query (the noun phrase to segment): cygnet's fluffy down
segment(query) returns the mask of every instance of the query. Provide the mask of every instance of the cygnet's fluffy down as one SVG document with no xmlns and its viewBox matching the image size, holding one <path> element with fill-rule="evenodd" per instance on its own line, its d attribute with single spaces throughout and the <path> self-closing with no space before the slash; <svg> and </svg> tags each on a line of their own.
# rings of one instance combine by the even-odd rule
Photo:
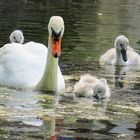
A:
<svg viewBox="0 0 140 140">
<path fill-rule="evenodd" d="M 114 48 L 112 48 L 110 49 L 101 56 L 99 62 L 100 60 L 100 64 L 101 64 L 105 65 L 103 64 L 116 65 L 139 65 L 140 63 L 140 56 L 133 48 L 129 46 L 129 42 L 128 38 L 123 35 L 121 35 L 117 37 L 114 43 Z"/>
<path fill-rule="evenodd" d="M 9 39 L 11 43 L 18 43 L 23 44 L 24 40 L 24 38 L 23 34 L 21 30 L 15 30 L 10 34 Z"/>
<path fill-rule="evenodd" d="M 103 79 L 97 79 L 96 77 L 89 75 L 84 75 L 80 78 L 79 82 L 77 82 L 74 86 L 74 91 L 73 91 L 77 96 L 90 97 L 95 97 L 96 99 L 100 99 L 109 98 L 110 96 L 110 89 L 107 83 L 106 79 L 102 78 Z"/>
</svg>

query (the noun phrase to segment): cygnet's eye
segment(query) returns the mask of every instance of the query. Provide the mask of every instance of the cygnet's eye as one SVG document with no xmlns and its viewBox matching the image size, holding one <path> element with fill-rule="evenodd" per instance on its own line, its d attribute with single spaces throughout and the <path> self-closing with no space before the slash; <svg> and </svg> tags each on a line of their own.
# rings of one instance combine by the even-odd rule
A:
<svg viewBox="0 0 140 140">
<path fill-rule="evenodd" d="M 97 92 L 99 93 L 103 92 L 101 91 L 101 90 Z"/>
<path fill-rule="evenodd" d="M 120 45 L 122 48 L 124 46 L 121 42 Z"/>
<path fill-rule="evenodd" d="M 13 39 L 16 40 L 16 38 L 17 37 L 13 36 Z"/>
</svg>

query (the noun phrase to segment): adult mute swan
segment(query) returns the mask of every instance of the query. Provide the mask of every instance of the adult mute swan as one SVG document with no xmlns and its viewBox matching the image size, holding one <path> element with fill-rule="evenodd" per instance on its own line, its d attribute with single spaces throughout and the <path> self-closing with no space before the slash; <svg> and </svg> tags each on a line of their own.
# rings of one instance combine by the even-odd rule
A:
<svg viewBox="0 0 140 140">
<path fill-rule="evenodd" d="M 129 42 L 128 38 L 123 35 L 121 35 L 117 37 L 115 41 L 114 46 L 116 48 L 109 49 L 106 53 L 101 56 L 99 62 L 100 60 L 100 64 L 118 65 L 139 65 L 140 63 L 140 56 L 134 49 L 129 46 Z"/>
<path fill-rule="evenodd" d="M 62 90 L 65 88 L 65 84 L 64 79 L 61 73 L 60 69 L 58 65 L 58 60 L 61 53 L 61 41 L 64 31 L 64 22 L 62 18 L 58 16 L 53 16 L 52 18 L 51 16 L 48 26 L 49 35 L 48 44 L 48 50 L 45 45 L 39 43 L 31 42 L 25 44 L 13 43 L 6 44 L 5 46 L 1 48 L 0 53 L 0 85 L 5 86 L 6 86 L 18 89 L 30 89 L 46 91 L 50 90 L 51 91 L 55 91 L 57 92 Z"/>
<path fill-rule="evenodd" d="M 13 31 L 10 35 L 9 39 L 11 43 L 21 43 L 21 45 L 24 41 L 24 37 L 23 34 L 21 30 L 16 30 L 14 31 Z"/>
<path fill-rule="evenodd" d="M 74 90 L 73 92 L 78 96 L 91 97 L 95 97 L 96 99 L 100 99 L 109 98 L 110 96 L 110 89 L 107 83 L 106 79 L 102 78 L 103 79 L 97 79 L 96 77 L 89 75 L 86 74 L 86 75 L 81 76 L 80 80 L 74 85 Z"/>
</svg>

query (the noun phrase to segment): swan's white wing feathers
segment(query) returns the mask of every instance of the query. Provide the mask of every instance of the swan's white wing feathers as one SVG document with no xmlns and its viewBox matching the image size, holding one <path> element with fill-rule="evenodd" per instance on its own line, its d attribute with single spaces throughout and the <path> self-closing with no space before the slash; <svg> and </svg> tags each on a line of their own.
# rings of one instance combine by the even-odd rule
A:
<svg viewBox="0 0 140 140">
<path fill-rule="evenodd" d="M 44 71 L 46 63 L 47 52 L 47 48 L 45 46 L 38 43 L 33 43 L 33 42 L 25 45 L 14 43 L 10 44 L 6 44 L 1 50 L 0 61 L 0 84 L 3 85 L 8 85 L 9 87 L 22 88 L 30 88 L 34 86 L 35 86 L 41 77 Z M 41 56 L 40 54 L 41 52 Z"/>
</svg>

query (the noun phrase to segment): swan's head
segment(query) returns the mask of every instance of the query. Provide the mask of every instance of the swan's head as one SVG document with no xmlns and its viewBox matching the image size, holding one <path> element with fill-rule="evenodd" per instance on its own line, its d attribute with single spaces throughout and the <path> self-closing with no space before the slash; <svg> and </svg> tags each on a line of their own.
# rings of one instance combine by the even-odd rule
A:
<svg viewBox="0 0 140 140">
<path fill-rule="evenodd" d="M 108 92 L 107 94 L 108 90 L 107 92 L 108 88 L 108 87 L 106 79 L 102 78 L 103 79 L 100 79 L 97 83 L 94 88 L 94 91 L 93 96 L 97 99 L 103 99 L 107 98 L 108 94 L 107 96 Z"/>
<path fill-rule="evenodd" d="M 18 43 L 22 44 L 24 41 L 24 37 L 22 31 L 18 30 L 16 30 L 11 33 L 9 38 L 11 43 L 14 42 L 14 43 Z"/>
<path fill-rule="evenodd" d="M 64 22 L 62 17 L 58 16 L 53 16 L 52 18 L 51 16 L 48 26 L 49 36 L 51 39 L 52 55 L 56 58 L 60 56 L 61 52 L 61 41 L 64 31 Z"/>
<path fill-rule="evenodd" d="M 114 45 L 116 49 L 116 50 L 120 52 L 123 60 L 124 61 L 126 62 L 127 60 L 127 55 L 126 51 L 127 53 L 127 48 L 129 44 L 129 42 L 128 38 L 123 35 L 121 35 L 117 37 L 115 41 Z"/>
</svg>

